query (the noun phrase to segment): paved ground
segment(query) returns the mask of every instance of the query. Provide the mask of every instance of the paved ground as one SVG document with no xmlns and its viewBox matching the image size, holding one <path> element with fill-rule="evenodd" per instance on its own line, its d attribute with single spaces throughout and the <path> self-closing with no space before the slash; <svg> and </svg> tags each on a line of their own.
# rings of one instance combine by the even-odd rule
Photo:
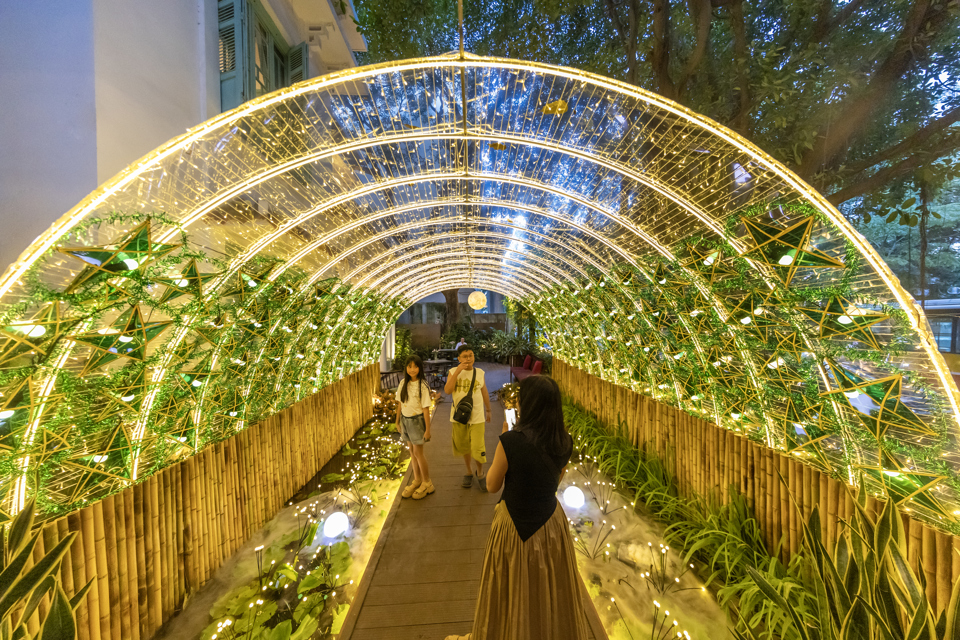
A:
<svg viewBox="0 0 960 640">
<path fill-rule="evenodd" d="M 475 480 L 471 490 L 460 487 L 465 468 L 462 458 L 454 458 L 451 449 L 450 404 L 448 395 L 437 409 L 432 424 L 432 440 L 424 447 L 436 492 L 422 500 L 403 499 L 389 517 L 355 602 L 360 614 L 345 625 L 341 640 L 441 640 L 448 634 L 467 634 L 471 629 L 484 548 L 499 495 L 480 492 Z M 502 409 L 496 400 L 491 400 L 493 417 L 486 431 L 488 463 L 492 460 L 504 418 Z M 485 372 L 488 391 L 493 392 L 509 381 L 509 367 L 480 362 L 479 367 Z"/>
</svg>

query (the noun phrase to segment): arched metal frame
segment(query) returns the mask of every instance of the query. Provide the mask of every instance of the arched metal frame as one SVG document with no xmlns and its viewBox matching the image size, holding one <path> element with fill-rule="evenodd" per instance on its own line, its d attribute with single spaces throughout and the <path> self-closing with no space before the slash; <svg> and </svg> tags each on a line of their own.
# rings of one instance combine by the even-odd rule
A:
<svg viewBox="0 0 960 640">
<path fill-rule="evenodd" d="M 429 292 L 450 287 L 485 287 L 521 299 L 538 313 L 556 354 L 607 379 L 642 390 L 645 371 L 661 371 L 671 380 L 659 398 L 708 415 L 734 429 L 724 405 L 742 396 L 769 445 L 812 456 L 811 449 L 777 433 L 790 392 L 769 391 L 771 347 L 757 347 L 736 301 L 751 293 L 776 302 L 775 315 L 818 360 L 813 368 L 795 360 L 842 423 L 832 437 L 847 453 L 817 457 L 819 462 L 851 478 L 873 468 L 906 477 L 925 468 L 891 463 L 882 439 L 898 438 L 906 446 L 938 446 L 952 473 L 960 469 L 960 459 L 952 444 L 959 434 L 960 398 L 921 312 L 871 247 L 820 195 L 740 136 L 652 93 L 582 72 L 539 64 L 468 56 L 413 60 L 355 69 L 309 81 L 250 102 L 195 128 L 133 164 L 57 221 L 0 277 L 0 297 L 6 324 L 0 362 L 11 372 L 3 411 L 13 413 L 1 453 L 19 472 L 5 488 L 4 511 L 15 513 L 31 490 L 63 505 L 69 492 L 52 488 L 84 481 L 89 499 L 139 479 L 145 465 L 154 468 L 191 452 L 160 450 L 164 434 L 184 428 L 177 402 L 192 406 L 194 448 L 231 433 L 214 419 L 219 396 L 232 389 L 219 374 L 235 353 L 249 353 L 252 366 L 237 387 L 246 393 L 240 426 L 279 406 L 277 400 L 255 396 L 255 377 L 270 374 L 264 358 L 281 363 L 275 389 L 285 389 L 312 367 L 330 380 L 374 358 L 383 332 L 405 306 Z M 907 413 L 891 418 L 876 450 L 850 448 L 845 429 L 859 429 L 858 405 L 836 401 L 846 371 L 867 384 L 896 379 L 897 401 L 930 431 L 915 440 Z M 858 292 L 843 313 L 900 312 L 868 329 L 885 345 L 894 337 L 905 351 L 881 358 L 855 357 L 866 339 L 812 327 L 800 304 L 829 306 L 814 293 L 839 283 Z M 786 283 L 743 220 L 756 221 L 770 235 L 812 219 L 797 250 L 851 263 L 847 269 L 791 271 Z M 684 357 L 704 364 L 721 342 L 747 375 L 751 387 L 692 404 Z M 90 332 L 110 336 L 140 303 L 146 322 L 177 323 L 132 358 L 121 356 L 99 365 Z M 72 436 L 60 391 L 102 379 L 104 395 L 76 411 L 107 416 L 125 436 L 125 454 L 115 456 L 117 434 Z M 150 237 L 125 254 L 134 268 L 117 267 L 118 252 L 86 281 L 75 255 L 52 252 L 57 247 L 106 247 L 98 256 L 125 250 L 130 232 L 146 221 Z M 52 430 L 75 450 L 77 463 L 54 469 L 43 487 L 32 486 L 33 470 L 49 462 L 36 437 Z M 696 261 L 696 247 L 712 247 L 727 267 L 737 267 L 742 290 L 718 285 Z M 208 275 L 201 288 L 171 299 L 170 288 L 190 258 Z M 591 320 L 572 333 L 558 330 L 566 317 L 563 300 L 574 301 Z M 654 345 L 660 356 L 625 363 L 635 355 L 616 346 L 637 340 Z M 202 370 L 208 381 L 194 399 L 181 381 Z M 292 350 L 303 341 L 328 347 L 297 362 Z M 134 389 L 146 399 L 134 406 L 111 395 L 111 389 Z M 954 476 L 937 477 L 950 485 L 931 499 L 955 504 Z M 676 319 L 668 328 L 649 311 L 652 299 Z M 166 255 L 149 247 L 183 240 L 187 246 Z M 76 303 L 58 303 L 66 289 L 79 296 Z"/>
</svg>

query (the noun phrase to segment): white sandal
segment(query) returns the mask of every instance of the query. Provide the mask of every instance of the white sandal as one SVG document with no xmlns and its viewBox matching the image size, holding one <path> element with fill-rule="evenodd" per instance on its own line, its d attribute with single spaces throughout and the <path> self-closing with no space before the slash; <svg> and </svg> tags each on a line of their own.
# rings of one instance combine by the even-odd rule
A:
<svg viewBox="0 0 960 640">
<path fill-rule="evenodd" d="M 412 480 L 404 489 L 401 494 L 402 498 L 409 498 L 413 495 L 416 490 L 422 483 L 416 480 Z"/>
</svg>

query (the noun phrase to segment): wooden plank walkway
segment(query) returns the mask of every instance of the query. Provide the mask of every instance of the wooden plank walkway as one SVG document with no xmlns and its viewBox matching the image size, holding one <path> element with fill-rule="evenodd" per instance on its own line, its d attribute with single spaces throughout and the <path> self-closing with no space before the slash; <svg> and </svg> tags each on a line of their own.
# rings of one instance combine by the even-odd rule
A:
<svg viewBox="0 0 960 640">
<path fill-rule="evenodd" d="M 462 458 L 454 458 L 451 446 L 450 403 L 448 395 L 437 409 L 432 424 L 432 440 L 424 446 L 436 492 L 422 500 L 398 500 L 388 517 L 340 636 L 341 640 L 442 640 L 446 635 L 468 633 L 471 629 L 485 544 L 499 495 L 481 492 L 475 479 L 472 489 L 462 489 L 461 483 L 465 468 Z M 492 461 L 504 417 L 502 408 L 492 399 L 492 422 L 486 426 L 487 463 Z M 509 368 L 504 365 L 479 363 L 486 375 L 487 388 L 491 393 L 509 381 Z M 606 638 L 588 598 L 588 611 L 596 637 Z"/>
</svg>

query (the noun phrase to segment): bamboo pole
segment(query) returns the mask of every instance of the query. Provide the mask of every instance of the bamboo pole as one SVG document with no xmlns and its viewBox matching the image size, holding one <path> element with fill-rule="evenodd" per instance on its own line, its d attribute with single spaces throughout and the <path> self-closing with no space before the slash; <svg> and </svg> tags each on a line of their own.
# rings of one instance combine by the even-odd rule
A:
<svg viewBox="0 0 960 640">
<path fill-rule="evenodd" d="M 101 534 L 104 542 L 102 560 L 98 556 L 98 569 L 102 566 L 104 570 L 109 606 L 109 620 L 110 638 L 127 637 L 122 635 L 121 610 L 121 600 L 117 570 L 119 563 L 117 551 L 117 539 L 115 521 L 114 496 L 107 496 L 95 505 L 98 509 L 99 515 L 95 521 L 100 523 L 101 529 L 98 533 L 98 538 Z"/>
<path fill-rule="evenodd" d="M 84 562 L 89 572 L 88 579 L 92 578 L 95 580 L 87 595 L 89 637 L 93 640 L 99 640 L 103 637 L 101 633 L 100 592 L 98 585 L 99 578 L 97 566 L 94 519 L 92 509 L 88 507 L 79 511 L 85 557 Z M 108 602 L 102 605 L 107 606 Z"/>
<path fill-rule="evenodd" d="M 141 565 L 138 564 L 138 554 L 136 534 L 134 496 L 133 488 L 129 488 L 122 492 L 124 514 L 124 537 L 126 541 L 128 576 L 126 585 L 128 589 L 128 596 L 130 603 L 131 637 L 137 640 L 141 637 L 141 621 L 139 605 L 139 577 Z"/>
<path fill-rule="evenodd" d="M 118 617 L 120 621 L 121 633 L 121 638 L 133 638 L 134 636 L 131 612 L 130 593 L 128 587 L 128 555 L 125 522 L 124 495 L 125 491 L 115 496 L 114 503 L 114 520 L 113 535 L 116 540 L 116 572 L 111 584 L 116 584 L 119 592 L 119 606 Z"/>
</svg>

